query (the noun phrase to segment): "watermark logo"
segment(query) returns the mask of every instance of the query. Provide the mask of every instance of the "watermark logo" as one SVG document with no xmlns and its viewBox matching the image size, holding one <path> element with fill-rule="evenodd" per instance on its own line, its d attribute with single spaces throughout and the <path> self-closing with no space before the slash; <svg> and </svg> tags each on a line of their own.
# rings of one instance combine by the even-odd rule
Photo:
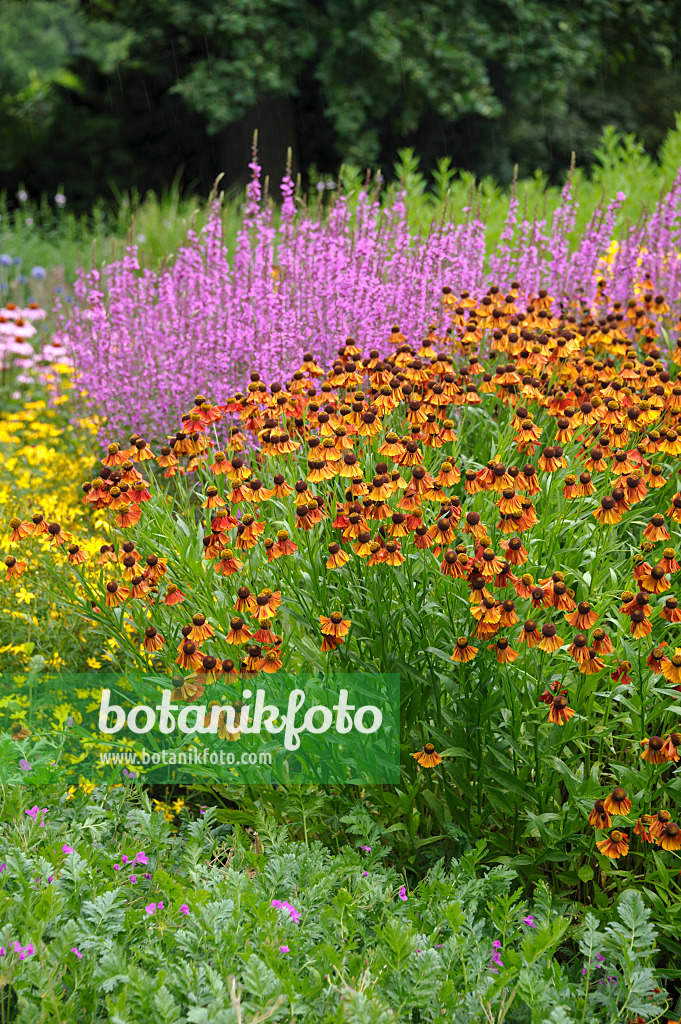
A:
<svg viewBox="0 0 681 1024">
<path fill-rule="evenodd" d="M 50 764 L 62 773 L 77 778 L 110 778 L 112 774 L 137 777 L 150 782 L 190 782 L 381 784 L 399 782 L 399 679 L 396 675 L 357 673 L 309 676 L 280 673 L 192 687 L 184 685 L 188 680 L 171 680 L 167 676 L 99 674 L 56 676 L 42 679 L 38 703 L 30 708 L 16 742 L 0 749 L 21 755 L 24 763 L 31 764 L 30 751 L 38 741 L 56 751 Z M 5 707 L 26 707 L 21 695 L 6 692 L 17 687 L 16 681 L 5 677 L 0 680 Z M 0 712 L 0 733 L 10 731 Z"/>
</svg>

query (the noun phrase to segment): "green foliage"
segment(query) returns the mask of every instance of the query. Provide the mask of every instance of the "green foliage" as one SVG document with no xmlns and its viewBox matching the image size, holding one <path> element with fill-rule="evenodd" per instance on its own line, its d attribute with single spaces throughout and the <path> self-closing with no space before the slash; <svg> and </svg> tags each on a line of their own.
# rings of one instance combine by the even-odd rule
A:
<svg viewBox="0 0 681 1024">
<path fill-rule="evenodd" d="M 147 188 L 170 182 L 181 162 L 190 182 L 198 177 L 205 193 L 235 145 L 243 149 L 243 127 L 267 127 L 280 166 L 286 147 L 292 144 L 305 163 L 320 163 L 327 171 L 343 159 L 365 166 L 387 166 L 399 145 L 416 145 L 431 169 L 445 152 L 468 170 L 509 181 L 517 162 L 525 175 L 536 165 L 553 175 L 562 170 L 572 149 L 587 159 L 605 123 L 642 134 L 654 150 L 671 124 L 679 80 L 669 26 L 681 18 L 678 1 L 586 0 L 545 3 L 540 0 L 447 0 L 415 4 L 412 0 L 323 0 L 232 0 L 117 0 L 0 0 L 0 44 L 3 54 L 0 136 L 0 166 L 14 186 L 24 177 L 34 188 L 46 186 L 52 175 L 78 180 L 78 191 L 91 202 L 111 181 L 119 188 Z M 103 176 L 94 192 L 89 178 L 94 173 Z"/>
<path fill-rule="evenodd" d="M 541 887 L 532 906 L 512 891 L 514 872 L 502 867 L 472 873 L 464 863 L 436 864 L 410 892 L 399 898 L 400 875 L 358 850 L 359 840 L 332 855 L 318 843 L 296 844 L 269 822 L 256 842 L 235 826 L 226 835 L 211 809 L 195 820 L 185 811 L 177 834 L 151 808 L 145 792 L 130 783 L 107 790 L 100 786 L 86 799 L 49 788 L 36 792 L 17 785 L 4 809 L 0 834 L 0 943 L 3 947 L 0 1012 L 10 1004 L 13 1024 L 102 1018 L 119 1023 L 142 1020 L 157 1024 L 234 1024 L 238 1021 L 401 1022 L 455 1020 L 460 1024 L 585 1021 L 615 1024 L 639 1014 L 646 1020 L 659 1019 L 667 994 L 656 990 L 654 931 L 638 894 L 625 892 L 606 927 L 590 914 L 577 926 Z"/>
</svg>

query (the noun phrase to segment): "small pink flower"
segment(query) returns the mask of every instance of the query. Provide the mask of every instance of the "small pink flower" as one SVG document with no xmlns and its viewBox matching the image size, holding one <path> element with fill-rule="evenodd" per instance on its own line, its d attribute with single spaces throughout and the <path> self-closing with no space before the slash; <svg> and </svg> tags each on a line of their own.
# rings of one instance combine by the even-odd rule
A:
<svg viewBox="0 0 681 1024">
<path fill-rule="evenodd" d="M 182 914 L 189 915 L 190 911 L 189 906 L 185 903 L 183 903 L 180 907 L 180 911 Z"/>
<path fill-rule="evenodd" d="M 286 945 L 283 945 L 279 947 L 279 948 L 282 953 L 286 954 L 290 952 L 290 948 Z"/>
<path fill-rule="evenodd" d="M 149 915 L 153 914 L 156 910 L 157 908 L 157 904 L 155 903 L 151 903 L 145 907 L 145 912 Z"/>
<path fill-rule="evenodd" d="M 71 952 L 75 954 L 78 959 L 80 960 L 82 959 L 82 955 L 77 948 L 78 947 L 72 947 Z"/>
<path fill-rule="evenodd" d="M 132 884 L 136 884 L 137 880 L 136 876 L 135 875 L 131 875 L 130 874 L 129 879 Z"/>
<path fill-rule="evenodd" d="M 372 847 L 364 845 L 359 847 L 361 851 L 367 852 L 371 852 Z"/>
<path fill-rule="evenodd" d="M 121 865 L 119 864 L 114 864 L 114 870 L 117 871 L 121 870 Z"/>
<path fill-rule="evenodd" d="M 408 898 L 407 895 L 406 890 L 406 886 L 402 885 L 400 889 L 398 895 L 400 899 L 404 902 L 406 902 Z"/>
<path fill-rule="evenodd" d="M 164 905 L 162 901 L 159 901 L 158 906 L 159 909 L 163 909 L 164 907 Z"/>
<path fill-rule="evenodd" d="M 146 865 L 148 862 L 148 857 L 144 851 L 141 851 L 136 854 L 135 862 L 142 865 Z"/>
<path fill-rule="evenodd" d="M 74 848 L 73 847 L 66 844 L 63 844 L 62 848 L 62 852 L 65 854 L 69 854 L 73 852 Z"/>
</svg>

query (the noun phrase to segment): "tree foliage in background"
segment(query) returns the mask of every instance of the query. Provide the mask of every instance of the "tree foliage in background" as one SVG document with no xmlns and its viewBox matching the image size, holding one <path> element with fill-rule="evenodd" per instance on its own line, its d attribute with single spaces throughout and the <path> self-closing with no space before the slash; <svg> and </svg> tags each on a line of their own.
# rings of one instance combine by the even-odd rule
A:
<svg viewBox="0 0 681 1024">
<path fill-rule="evenodd" d="M 364 166 L 390 165 L 397 147 L 411 144 L 423 155 L 426 167 L 445 154 L 459 167 L 508 180 L 516 162 L 525 174 L 536 167 L 554 175 L 563 171 L 573 148 L 585 162 L 605 123 L 639 134 L 653 151 L 672 122 L 681 79 L 678 62 L 681 0 L 438 0 L 69 0 L 0 0 L 0 184 L 14 188 L 21 179 L 37 190 L 68 180 L 72 198 L 88 202 L 109 187 L 162 187 L 183 165 L 186 180 L 206 189 L 219 169 L 245 166 L 247 138 L 257 125 L 281 165 L 287 145 L 292 145 L 301 164 L 332 172 L 343 159 Z"/>
</svg>

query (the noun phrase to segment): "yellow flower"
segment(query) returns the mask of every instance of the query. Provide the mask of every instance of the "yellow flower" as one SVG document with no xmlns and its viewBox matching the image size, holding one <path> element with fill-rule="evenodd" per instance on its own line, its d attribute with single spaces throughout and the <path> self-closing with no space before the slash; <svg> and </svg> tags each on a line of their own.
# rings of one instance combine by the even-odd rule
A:
<svg viewBox="0 0 681 1024">
<path fill-rule="evenodd" d="M 86 665 L 92 669 L 99 669 L 102 667 L 102 663 L 95 657 L 91 657 L 86 660 Z"/>
<path fill-rule="evenodd" d="M 23 586 L 14 592 L 15 599 L 21 603 L 29 604 L 33 600 L 35 599 L 35 594 L 26 590 L 27 589 Z"/>
<path fill-rule="evenodd" d="M 95 783 L 91 781 L 87 780 L 80 781 L 80 788 L 86 795 L 90 795 L 94 791 L 95 787 Z"/>
</svg>

